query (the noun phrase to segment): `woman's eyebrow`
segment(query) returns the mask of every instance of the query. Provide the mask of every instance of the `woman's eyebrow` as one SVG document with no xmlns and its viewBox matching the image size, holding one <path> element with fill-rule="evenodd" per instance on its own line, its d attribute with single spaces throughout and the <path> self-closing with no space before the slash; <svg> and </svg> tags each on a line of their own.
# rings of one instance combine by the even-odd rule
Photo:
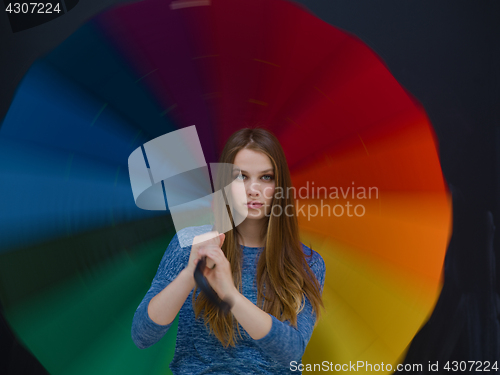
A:
<svg viewBox="0 0 500 375">
<path fill-rule="evenodd" d="M 257 172 L 259 173 L 274 172 L 274 169 L 272 168 L 270 169 L 268 169 L 263 171 Z M 234 171 L 232 172 L 237 171 L 244 173 L 248 173 L 247 171 L 243 170 L 241 170 L 236 168 L 232 170 Z"/>
</svg>

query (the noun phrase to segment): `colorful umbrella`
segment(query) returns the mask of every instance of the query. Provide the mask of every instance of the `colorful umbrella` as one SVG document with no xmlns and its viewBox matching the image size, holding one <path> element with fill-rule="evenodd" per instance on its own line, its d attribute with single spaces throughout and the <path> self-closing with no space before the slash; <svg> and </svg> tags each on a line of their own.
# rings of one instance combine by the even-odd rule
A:
<svg viewBox="0 0 500 375">
<path fill-rule="evenodd" d="M 4 312 L 15 332 L 51 374 L 167 374 L 175 343 L 175 329 L 150 349 L 140 352 L 130 340 L 130 326 L 133 313 L 148 288 L 159 261 L 174 232 L 171 218 L 163 212 L 147 211 L 136 208 L 127 171 L 128 156 L 142 143 L 174 130 L 195 124 L 207 162 L 216 162 L 227 136 L 241 127 L 258 125 L 272 130 L 282 142 L 292 174 L 299 217 L 302 241 L 323 255 L 327 269 L 323 298 L 326 308 L 303 357 L 303 364 L 341 365 L 361 361 L 360 371 L 383 362 L 385 374 L 403 358 L 407 345 L 431 313 L 441 287 L 441 270 L 451 227 L 451 205 L 440 167 L 434 133 L 423 108 L 401 87 L 378 57 L 359 40 L 325 23 L 293 3 L 280 0 L 182 0 L 172 1 L 148 0 L 112 9 L 86 24 L 51 53 L 33 65 L 21 83 L 0 130 L 0 168 L 2 200 L 0 258 L 0 296 Z"/>
</svg>

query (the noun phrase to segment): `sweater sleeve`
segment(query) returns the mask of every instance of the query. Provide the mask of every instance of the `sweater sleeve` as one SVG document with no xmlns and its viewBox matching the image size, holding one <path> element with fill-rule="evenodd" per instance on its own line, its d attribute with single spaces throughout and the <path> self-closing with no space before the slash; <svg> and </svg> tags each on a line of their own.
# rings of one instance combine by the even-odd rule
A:
<svg viewBox="0 0 500 375">
<path fill-rule="evenodd" d="M 306 297 L 304 308 L 297 316 L 297 328 L 291 326 L 289 321 L 282 322 L 272 315 L 272 326 L 267 335 L 260 339 L 255 341 L 263 351 L 269 354 L 274 360 L 283 365 L 288 367 L 291 361 L 295 361 L 300 362 L 301 358 L 310 339 L 313 331 L 316 319 L 316 314 L 314 314 L 310 301 Z M 318 253 L 314 252 L 314 255 L 310 267 L 320 284 L 322 293 L 326 270 L 324 261 Z"/>
<path fill-rule="evenodd" d="M 178 234 L 175 234 L 164 254 L 150 288 L 135 312 L 132 323 L 131 335 L 134 342 L 138 348 L 143 349 L 148 347 L 159 341 L 166 333 L 172 324 L 164 325 L 157 324 L 149 317 L 148 310 L 148 306 L 151 299 L 164 289 L 168 284 L 174 280 L 177 276 L 187 265 L 191 247 L 181 249 L 178 238 Z"/>
</svg>

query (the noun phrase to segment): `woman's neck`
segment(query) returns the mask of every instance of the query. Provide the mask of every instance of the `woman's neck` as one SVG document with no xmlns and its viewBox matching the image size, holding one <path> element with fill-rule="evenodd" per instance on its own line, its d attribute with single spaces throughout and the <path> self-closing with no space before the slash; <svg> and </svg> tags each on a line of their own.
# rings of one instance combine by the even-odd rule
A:
<svg viewBox="0 0 500 375">
<path fill-rule="evenodd" d="M 263 225 L 266 224 L 264 220 L 250 220 L 246 219 L 237 227 L 239 235 L 239 239 L 238 240 L 241 245 L 249 247 L 261 247 L 265 246 L 266 238 L 262 237 Z"/>
</svg>

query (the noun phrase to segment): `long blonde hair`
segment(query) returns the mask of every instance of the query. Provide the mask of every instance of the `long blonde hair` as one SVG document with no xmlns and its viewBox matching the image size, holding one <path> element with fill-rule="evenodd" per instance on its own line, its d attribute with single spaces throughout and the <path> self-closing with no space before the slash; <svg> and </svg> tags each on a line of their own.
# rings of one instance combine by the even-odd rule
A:
<svg viewBox="0 0 500 375">
<path fill-rule="evenodd" d="M 266 238 L 266 242 L 257 264 L 257 306 L 282 321 L 289 320 L 293 326 L 297 326 L 297 315 L 303 308 L 306 296 L 310 302 L 318 320 L 320 313 L 320 309 L 323 305 L 319 283 L 307 263 L 300 241 L 298 223 L 293 198 L 286 194 L 274 194 L 271 212 L 264 227 Z M 268 156 L 274 166 L 276 190 L 289 192 L 287 188 L 291 187 L 291 177 L 283 150 L 276 137 L 270 131 L 260 128 L 245 128 L 233 133 L 226 143 L 220 158 L 220 163 L 233 163 L 237 153 L 244 148 L 260 152 Z M 241 338 L 241 334 L 232 313 L 225 316 L 200 292 L 196 298 L 196 288 L 193 297 L 193 308 L 197 319 L 202 313 L 206 325 L 225 347 L 234 346 L 236 342 L 236 329 Z M 242 251 L 238 243 L 237 234 L 238 230 L 235 228 L 226 233 L 222 249 L 231 266 L 231 270 L 235 286 L 241 291 L 242 287 L 241 274 Z M 281 206 L 280 214 L 287 208 L 286 215 L 275 215 L 274 205 Z M 229 177 L 221 175 L 217 185 L 224 186 Z M 215 212 L 216 222 L 226 216 L 220 212 Z M 229 207 L 224 204 L 214 206 L 224 208 L 230 214 Z"/>
</svg>

